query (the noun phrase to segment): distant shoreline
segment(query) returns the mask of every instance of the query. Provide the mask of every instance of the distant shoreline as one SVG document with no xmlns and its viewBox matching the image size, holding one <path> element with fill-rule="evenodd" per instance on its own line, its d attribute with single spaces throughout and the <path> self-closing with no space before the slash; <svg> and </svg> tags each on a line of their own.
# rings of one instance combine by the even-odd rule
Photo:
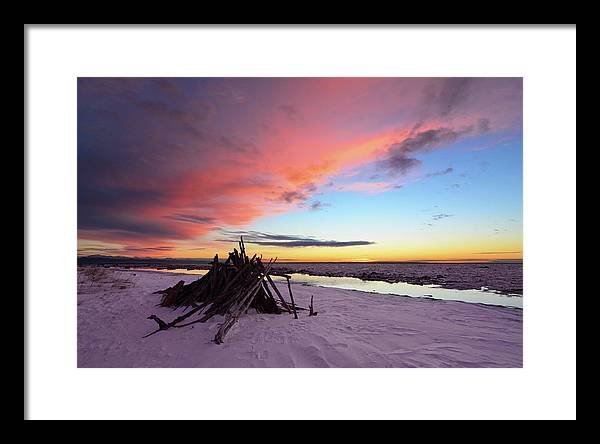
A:
<svg viewBox="0 0 600 444">
<path fill-rule="evenodd" d="M 522 262 L 478 262 L 456 263 L 405 262 L 282 262 L 275 264 L 274 269 L 286 273 L 298 273 L 314 276 L 359 278 L 364 281 L 379 281 L 391 283 L 402 282 L 419 285 L 437 285 L 443 288 L 461 290 L 480 289 L 484 287 L 508 295 L 523 295 Z M 78 265 L 86 265 L 122 268 L 153 268 L 167 270 L 181 269 L 190 270 L 205 270 L 211 268 L 209 263 L 190 264 L 164 261 L 121 261 L 83 263 L 79 261 Z"/>
<path fill-rule="evenodd" d="M 104 265 L 148 264 L 152 266 L 157 265 L 176 265 L 180 268 L 200 266 L 210 267 L 214 259 L 199 258 L 201 259 L 188 258 L 155 258 L 100 256 L 79 256 L 77 259 L 79 265 L 89 265 L 93 264 Z M 287 260 L 278 260 L 276 264 L 522 264 L 524 259 L 501 259 L 493 260 L 463 259 L 461 260 L 423 260 L 419 261 L 415 260 L 411 261 L 309 261 Z M 222 257 L 218 261 L 223 262 Z"/>
</svg>

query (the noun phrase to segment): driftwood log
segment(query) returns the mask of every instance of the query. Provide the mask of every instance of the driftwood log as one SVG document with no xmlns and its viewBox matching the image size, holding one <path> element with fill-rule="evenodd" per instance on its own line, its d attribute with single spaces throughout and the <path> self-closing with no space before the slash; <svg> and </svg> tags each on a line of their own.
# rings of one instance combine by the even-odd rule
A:
<svg viewBox="0 0 600 444">
<path fill-rule="evenodd" d="M 217 314 L 225 317 L 214 338 L 214 343 L 223 343 L 225 336 L 242 315 L 252 308 L 258 313 L 279 314 L 285 312 L 293 315 L 298 320 L 297 310 L 305 310 L 295 305 L 290 284 L 291 276 L 285 274 L 272 272 L 271 269 L 277 258 L 270 260 L 266 266 L 256 254 L 249 258 L 246 254 L 245 246 L 241 237 L 239 244 L 239 252 L 235 248 L 224 262 L 219 262 L 218 254 L 214 257 L 210 270 L 196 281 L 186 285 L 181 281 L 172 287 L 154 293 L 162 295 L 159 306 L 176 308 L 183 308 L 184 313 L 170 322 L 166 322 L 154 315 L 147 317 L 157 322 L 159 328 L 144 336 L 147 337 L 161 331 L 205 322 Z M 278 276 L 286 279 L 290 298 L 290 303 L 285 300 L 276 286 L 271 276 Z M 197 314 L 200 318 L 186 323 L 182 322 Z M 275 300 L 271 289 L 277 297 Z"/>
<path fill-rule="evenodd" d="M 309 307 L 309 316 L 315 316 L 319 313 L 314 311 L 313 299 L 313 295 L 311 295 L 311 299 Z"/>
<path fill-rule="evenodd" d="M 294 316 L 295 319 L 298 319 L 295 303 L 294 301 L 290 283 L 290 277 L 286 278 L 291 302 L 292 304 L 292 309 Z"/>
</svg>

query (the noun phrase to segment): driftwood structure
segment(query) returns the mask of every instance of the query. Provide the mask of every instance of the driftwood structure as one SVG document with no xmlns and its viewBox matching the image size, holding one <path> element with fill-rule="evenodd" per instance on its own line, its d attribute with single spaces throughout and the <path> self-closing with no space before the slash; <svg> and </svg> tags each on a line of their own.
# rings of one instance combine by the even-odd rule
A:
<svg viewBox="0 0 600 444">
<path fill-rule="evenodd" d="M 263 264 L 261 258 L 254 255 L 250 258 L 246 254 L 242 237 L 239 243 L 240 252 L 236 248 L 223 263 L 219 262 L 218 255 L 215 256 L 210 270 L 199 279 L 187 285 L 181 280 L 174 286 L 154 293 L 162 295 L 159 306 L 178 308 L 183 307 L 186 312 L 168 323 L 154 315 L 147 317 L 157 322 L 159 328 L 143 337 L 144 338 L 163 330 L 188 326 L 192 324 L 205 322 L 217 314 L 225 317 L 214 338 L 214 342 L 223 343 L 225 336 L 241 315 L 252 309 L 260 313 L 270 313 L 275 314 L 286 313 L 293 314 L 295 319 L 298 319 L 297 310 L 306 310 L 295 305 L 290 282 L 291 276 L 270 271 L 277 258 L 270 260 L 268 264 Z M 270 276 L 279 276 L 286 279 L 291 302 L 286 301 Z M 182 323 L 194 315 L 199 315 L 199 319 Z"/>
</svg>

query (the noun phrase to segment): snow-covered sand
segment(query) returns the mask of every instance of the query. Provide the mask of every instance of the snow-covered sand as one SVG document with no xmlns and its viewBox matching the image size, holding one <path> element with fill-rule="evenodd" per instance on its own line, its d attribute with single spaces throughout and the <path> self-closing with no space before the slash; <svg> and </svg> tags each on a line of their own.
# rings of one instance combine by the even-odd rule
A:
<svg viewBox="0 0 600 444">
<path fill-rule="evenodd" d="M 148 316 L 153 313 L 168 322 L 182 312 L 155 306 L 161 298 L 152 292 L 174 285 L 179 279 L 189 283 L 199 276 L 134 270 L 120 270 L 97 267 L 79 267 L 78 272 L 78 367 L 522 367 L 522 310 L 469 303 L 375 294 L 356 291 L 293 284 L 292 289 L 297 304 L 306 308 L 312 294 L 318 316 L 312 317 L 302 310 L 297 320 L 288 314 L 271 315 L 248 312 L 228 334 L 225 344 L 219 345 L 211 342 L 223 318 L 217 316 L 203 324 L 160 332 L 145 339 L 141 338 L 157 326 Z M 285 296 L 288 290 L 282 285 L 277 284 Z"/>
</svg>

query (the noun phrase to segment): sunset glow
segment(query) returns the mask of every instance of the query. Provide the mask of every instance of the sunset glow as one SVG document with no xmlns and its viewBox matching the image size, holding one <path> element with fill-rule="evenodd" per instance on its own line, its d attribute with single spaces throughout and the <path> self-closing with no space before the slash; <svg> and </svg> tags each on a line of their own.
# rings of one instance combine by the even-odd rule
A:
<svg viewBox="0 0 600 444">
<path fill-rule="evenodd" d="M 146 257 L 205 258 L 231 251 L 231 243 L 243 235 L 249 250 L 284 261 L 481 261 L 522 259 L 522 78 L 78 78 L 78 254 Z"/>
</svg>

